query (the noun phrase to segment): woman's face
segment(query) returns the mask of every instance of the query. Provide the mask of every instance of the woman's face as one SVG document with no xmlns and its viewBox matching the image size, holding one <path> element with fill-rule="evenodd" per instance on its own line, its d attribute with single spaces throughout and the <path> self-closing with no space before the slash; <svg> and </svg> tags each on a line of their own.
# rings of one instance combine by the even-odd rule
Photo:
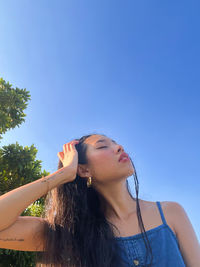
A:
<svg viewBox="0 0 200 267">
<path fill-rule="evenodd" d="M 124 179 L 130 176 L 134 173 L 134 169 L 131 160 L 125 161 L 120 161 L 119 163 L 119 158 L 122 152 L 126 152 L 121 145 L 117 144 L 114 140 L 102 135 L 92 135 L 83 142 L 87 144 L 87 150 L 86 155 L 88 159 L 87 169 L 90 171 L 87 173 L 87 177 L 91 176 L 94 180 L 91 182 L 104 183 L 112 182 L 114 181 Z"/>
</svg>

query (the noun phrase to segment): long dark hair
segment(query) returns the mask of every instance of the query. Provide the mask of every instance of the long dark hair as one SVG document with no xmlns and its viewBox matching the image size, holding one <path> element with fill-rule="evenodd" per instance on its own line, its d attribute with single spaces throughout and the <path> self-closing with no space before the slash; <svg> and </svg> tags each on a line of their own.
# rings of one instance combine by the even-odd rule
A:
<svg viewBox="0 0 200 267">
<path fill-rule="evenodd" d="M 93 186 L 87 188 L 87 180 L 82 178 L 77 174 L 75 180 L 61 185 L 49 191 L 45 199 L 45 208 L 42 217 L 45 218 L 44 233 L 45 246 L 44 251 L 36 253 L 36 267 L 44 267 L 48 266 L 59 267 L 108 267 L 125 266 L 121 256 L 120 249 L 115 239 L 114 228 L 118 230 L 116 226 L 106 220 L 100 204 L 100 196 Z M 130 195 L 136 202 L 137 214 L 139 225 L 146 248 L 153 258 L 151 247 L 148 238 L 146 234 L 141 215 L 138 195 L 139 189 L 139 185 L 135 168 L 133 163 L 134 171 L 134 177 L 135 183 L 136 199 L 131 194 L 127 179 L 126 182 L 128 191 Z M 78 154 L 78 164 L 88 164 L 86 155 L 87 145 L 84 141 L 94 134 L 86 135 L 81 137 L 76 147 Z M 59 159 L 58 169 L 63 167 L 62 163 Z M 149 266 L 151 266 L 152 260 Z"/>
</svg>

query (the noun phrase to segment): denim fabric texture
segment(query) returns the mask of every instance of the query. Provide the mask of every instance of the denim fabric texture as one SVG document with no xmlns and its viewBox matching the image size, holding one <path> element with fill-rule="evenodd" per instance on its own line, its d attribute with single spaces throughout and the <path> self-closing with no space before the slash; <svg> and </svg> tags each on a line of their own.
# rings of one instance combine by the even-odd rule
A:
<svg viewBox="0 0 200 267">
<path fill-rule="evenodd" d="M 179 244 L 175 234 L 174 233 L 167 223 L 165 219 L 163 211 L 159 201 L 155 201 L 159 210 L 162 220 L 163 224 L 156 227 L 147 231 L 146 232 L 148 238 L 152 249 L 153 257 L 152 267 L 186 267 L 182 256 L 180 250 Z M 149 266 L 151 258 L 150 252 L 148 254 L 147 261 L 145 266 L 146 251 L 147 252 L 145 244 L 141 233 L 132 236 L 124 237 L 114 237 L 119 246 L 121 255 L 125 263 L 125 267 L 133 267 L 137 266 L 140 267 Z"/>
</svg>

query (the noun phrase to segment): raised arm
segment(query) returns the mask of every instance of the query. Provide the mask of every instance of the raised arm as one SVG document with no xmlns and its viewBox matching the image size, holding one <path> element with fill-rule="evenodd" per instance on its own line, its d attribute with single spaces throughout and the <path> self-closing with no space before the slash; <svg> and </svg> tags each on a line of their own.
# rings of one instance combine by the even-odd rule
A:
<svg viewBox="0 0 200 267">
<path fill-rule="evenodd" d="M 14 223 L 23 211 L 31 204 L 38 199 L 44 195 L 50 190 L 62 183 L 64 178 L 66 179 L 66 170 L 64 173 L 63 168 L 47 176 L 17 188 L 4 194 L 0 196 L 0 231 L 5 229 Z M 70 180 L 71 175 L 69 171 L 68 175 Z M 62 176 L 65 175 L 65 177 Z"/>
</svg>

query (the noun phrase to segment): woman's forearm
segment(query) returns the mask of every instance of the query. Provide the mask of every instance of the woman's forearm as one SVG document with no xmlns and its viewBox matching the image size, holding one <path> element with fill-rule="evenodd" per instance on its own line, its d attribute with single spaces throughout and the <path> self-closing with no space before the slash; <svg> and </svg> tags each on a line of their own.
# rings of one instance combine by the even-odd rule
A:
<svg viewBox="0 0 200 267">
<path fill-rule="evenodd" d="M 35 181 L 19 187 L 4 194 L 0 196 L 0 231 L 5 229 L 14 223 L 23 211 L 31 204 L 38 199 L 46 194 L 50 190 L 58 186 L 63 183 L 63 181 L 67 182 L 68 177 L 66 177 L 66 168 L 64 172 L 62 168 L 49 175 Z M 68 175 L 70 180 L 71 176 L 69 171 Z"/>
</svg>

